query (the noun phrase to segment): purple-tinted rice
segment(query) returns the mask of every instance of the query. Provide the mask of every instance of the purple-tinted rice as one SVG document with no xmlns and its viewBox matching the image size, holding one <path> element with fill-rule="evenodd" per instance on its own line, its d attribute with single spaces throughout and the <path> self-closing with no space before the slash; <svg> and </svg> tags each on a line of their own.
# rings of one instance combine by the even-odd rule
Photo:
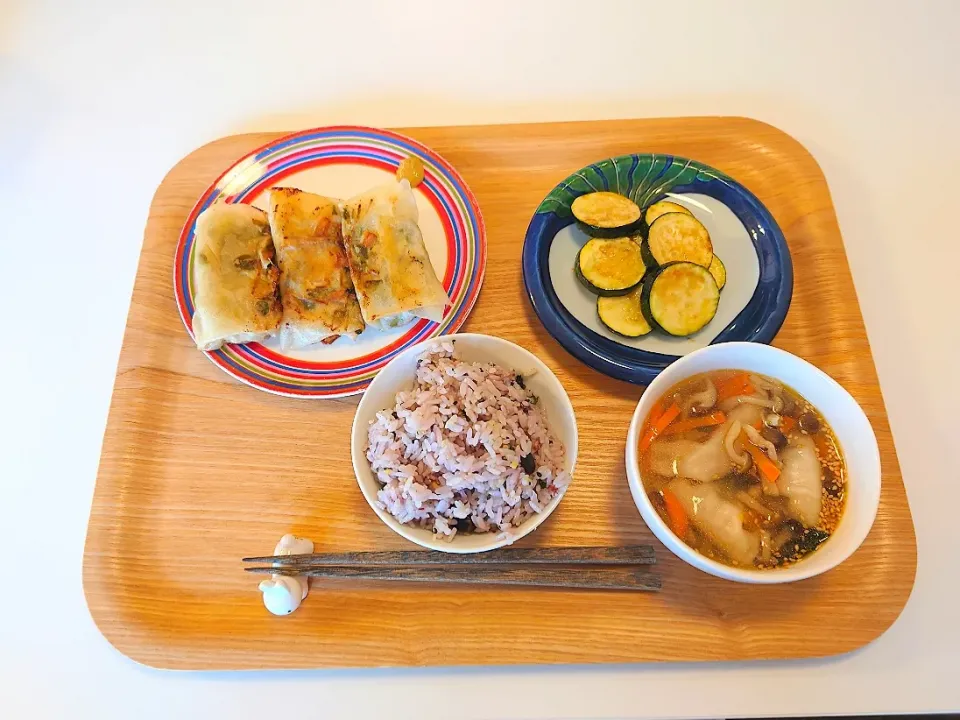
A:
<svg viewBox="0 0 960 720">
<path fill-rule="evenodd" d="M 510 531 L 545 508 L 570 479 L 564 468 L 564 448 L 548 427 L 538 401 L 515 372 L 490 363 L 467 363 L 456 358 L 452 342 L 443 342 L 426 351 L 418 363 L 416 383 L 412 390 L 398 392 L 394 406 L 379 412 L 369 426 L 367 456 L 381 486 L 377 503 L 402 523 L 427 528 L 450 540 L 459 532 L 498 532 L 510 537 Z"/>
</svg>

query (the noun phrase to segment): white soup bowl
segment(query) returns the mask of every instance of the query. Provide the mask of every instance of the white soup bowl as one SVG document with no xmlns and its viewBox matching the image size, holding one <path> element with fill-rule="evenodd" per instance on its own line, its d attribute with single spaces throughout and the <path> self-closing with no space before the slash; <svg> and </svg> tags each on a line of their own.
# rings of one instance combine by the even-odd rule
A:
<svg viewBox="0 0 960 720">
<path fill-rule="evenodd" d="M 690 353 L 669 366 L 647 387 L 634 413 L 626 441 L 626 466 L 630 488 L 634 501 L 647 524 L 660 541 L 682 560 L 714 576 L 745 583 L 766 584 L 786 583 L 816 576 L 834 568 L 853 554 L 868 535 L 877 514 L 881 484 L 880 458 L 875 434 L 864 412 L 850 394 L 834 380 L 811 364 L 787 352 L 763 344 L 738 342 L 712 345 Z M 775 378 L 795 390 L 817 409 L 833 430 L 846 464 L 846 504 L 841 520 L 831 537 L 807 557 L 788 567 L 762 570 L 731 567 L 700 554 L 675 535 L 654 508 L 643 485 L 638 460 L 638 441 L 644 422 L 656 401 L 672 387 L 683 380 L 697 374 L 722 369 L 745 370 Z"/>
</svg>

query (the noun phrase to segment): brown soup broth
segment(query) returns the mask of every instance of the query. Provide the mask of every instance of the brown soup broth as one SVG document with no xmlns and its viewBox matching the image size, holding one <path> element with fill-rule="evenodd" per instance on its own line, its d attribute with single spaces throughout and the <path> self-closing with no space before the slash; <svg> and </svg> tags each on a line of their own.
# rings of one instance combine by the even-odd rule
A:
<svg viewBox="0 0 960 720">
<path fill-rule="evenodd" d="M 838 441 L 822 414 L 797 392 L 777 379 L 755 373 L 731 369 L 697 374 L 673 386 L 655 403 L 640 433 L 639 463 L 643 485 L 662 520 L 688 545 L 709 558 L 731 566 L 766 569 L 787 566 L 805 558 L 826 542 L 836 529 L 844 509 L 846 494 L 846 468 Z"/>
</svg>

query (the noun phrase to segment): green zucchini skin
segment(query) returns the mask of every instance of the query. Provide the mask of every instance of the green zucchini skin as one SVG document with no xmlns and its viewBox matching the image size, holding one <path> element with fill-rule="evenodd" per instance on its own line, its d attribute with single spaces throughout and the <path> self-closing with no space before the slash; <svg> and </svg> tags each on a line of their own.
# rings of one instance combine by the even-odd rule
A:
<svg viewBox="0 0 960 720">
<path fill-rule="evenodd" d="M 598 297 L 597 302 L 598 317 L 602 325 L 615 334 L 627 338 L 635 338 L 644 336 L 652 332 L 653 328 L 642 313 L 640 306 L 641 284 L 632 291 L 626 295 L 615 297 Z"/>
<path fill-rule="evenodd" d="M 634 222 L 626 225 L 614 228 L 606 228 L 590 225 L 577 219 L 577 226 L 587 235 L 594 238 L 611 239 L 638 234 L 642 223 L 642 218 Z"/>
<path fill-rule="evenodd" d="M 648 274 L 654 272 L 659 266 L 659 264 L 653 255 L 650 249 L 647 235 L 645 235 L 641 243 L 641 256 L 648 270 Z"/>
<path fill-rule="evenodd" d="M 648 275 L 641 292 L 641 308 L 644 316 L 651 325 L 672 336 L 687 337 L 703 329 L 715 316 L 719 305 L 720 291 L 712 274 L 703 265 L 687 262 L 672 262 L 664 265 Z M 681 283 L 686 286 L 682 306 L 670 304 L 666 298 L 675 294 L 671 289 Z"/>
<path fill-rule="evenodd" d="M 657 323 L 650 310 L 650 296 L 653 282 L 659 273 L 661 268 L 654 266 L 647 274 L 641 284 L 641 294 L 640 298 L 641 304 L 641 311 L 650 326 L 656 330 L 663 330 Z"/>
<path fill-rule="evenodd" d="M 591 238 L 578 252 L 575 259 L 574 268 L 575 275 L 584 287 L 592 293 L 605 297 L 613 297 L 628 294 L 640 285 L 646 273 L 646 267 L 642 262 L 642 250 L 636 258 L 640 266 L 637 270 L 637 280 L 627 286 L 620 288 L 605 288 L 594 283 L 584 272 L 581 263 L 581 257 L 585 249 L 593 242 L 607 242 L 615 239 L 603 239 Z M 627 238 L 623 239 L 629 242 L 636 242 Z"/>
</svg>

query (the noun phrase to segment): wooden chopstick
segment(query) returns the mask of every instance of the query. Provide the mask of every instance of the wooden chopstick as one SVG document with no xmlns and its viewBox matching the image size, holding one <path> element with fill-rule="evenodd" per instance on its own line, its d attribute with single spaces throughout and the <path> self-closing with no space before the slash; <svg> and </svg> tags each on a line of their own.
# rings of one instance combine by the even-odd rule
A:
<svg viewBox="0 0 960 720">
<path fill-rule="evenodd" d="M 322 553 L 242 558 L 245 563 L 271 563 L 283 566 L 333 566 L 470 565 L 518 564 L 529 565 L 550 565 L 565 564 L 614 566 L 619 565 L 647 565 L 656 563 L 654 548 L 648 545 L 616 547 L 561 547 L 539 548 L 508 548 L 473 554 L 454 554 L 437 551 L 388 551 L 337 553 Z"/>
<path fill-rule="evenodd" d="M 247 572 L 261 574 L 297 575 L 319 578 L 331 578 L 394 581 L 430 582 L 464 584 L 500 585 L 611 590 L 656 591 L 661 587 L 660 577 L 645 570 L 628 567 L 582 568 L 533 567 L 473 567 L 453 565 L 445 567 L 263 567 L 244 568 Z"/>
</svg>

